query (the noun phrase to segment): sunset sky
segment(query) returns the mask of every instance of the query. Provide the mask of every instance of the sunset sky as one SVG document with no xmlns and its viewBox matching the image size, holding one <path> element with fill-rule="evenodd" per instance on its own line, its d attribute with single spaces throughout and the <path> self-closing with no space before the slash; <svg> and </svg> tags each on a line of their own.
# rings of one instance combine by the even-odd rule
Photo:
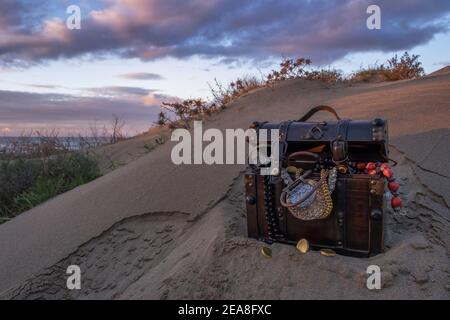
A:
<svg viewBox="0 0 450 320">
<path fill-rule="evenodd" d="M 25 129 L 56 128 L 64 132 L 76 133 L 87 129 L 94 121 L 100 124 L 110 120 L 112 114 L 116 114 L 126 121 L 129 134 L 145 131 L 155 119 L 161 102 L 179 98 L 210 97 L 208 84 L 217 80 L 226 84 L 241 75 L 259 75 L 269 72 L 284 57 L 310 57 L 316 66 L 335 67 L 349 73 L 365 66 L 382 63 L 394 54 L 407 50 L 420 56 L 427 73 L 450 64 L 450 0 L 399 0 L 393 1 L 359 0 L 261 0 L 255 1 L 219 0 L 94 0 L 38 0 L 20 1 L 0 0 L 0 135 L 16 135 Z M 381 30 L 370 30 L 366 28 L 367 8 L 372 3 L 381 7 Z M 81 9 L 81 30 L 69 30 L 66 26 L 68 5 L 78 5 Z"/>
</svg>

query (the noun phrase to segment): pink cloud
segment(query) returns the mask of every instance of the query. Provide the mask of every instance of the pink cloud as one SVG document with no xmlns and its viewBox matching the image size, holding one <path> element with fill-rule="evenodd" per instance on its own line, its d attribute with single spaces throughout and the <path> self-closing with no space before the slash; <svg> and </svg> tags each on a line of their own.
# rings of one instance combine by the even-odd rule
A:
<svg viewBox="0 0 450 320">
<path fill-rule="evenodd" d="M 26 10 L 21 1 L 0 3 L 0 64 L 31 63 L 54 59 L 76 57 L 87 54 L 93 56 L 104 53 L 147 60 L 166 56 L 185 57 L 200 55 L 208 57 L 262 59 L 285 54 L 307 56 L 318 62 L 331 62 L 344 56 L 348 53 L 376 50 L 387 51 L 406 50 L 429 41 L 437 34 L 448 31 L 449 26 L 443 19 L 450 11 L 450 1 L 432 0 L 424 2 L 405 0 L 390 1 L 384 0 L 376 1 L 383 9 L 383 28 L 376 33 L 368 31 L 365 25 L 367 5 L 372 4 L 370 0 L 318 0 L 312 1 L 290 0 L 243 1 L 215 0 L 110 0 L 102 2 L 105 6 L 85 14 L 81 30 L 66 30 L 63 20 L 47 19 L 33 24 L 22 22 L 21 13 Z"/>
</svg>

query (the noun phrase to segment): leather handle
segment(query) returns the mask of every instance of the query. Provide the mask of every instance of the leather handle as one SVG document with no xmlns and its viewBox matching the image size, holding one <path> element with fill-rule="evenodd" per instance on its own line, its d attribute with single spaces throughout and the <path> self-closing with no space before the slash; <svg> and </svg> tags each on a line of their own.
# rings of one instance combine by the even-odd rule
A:
<svg viewBox="0 0 450 320">
<path fill-rule="evenodd" d="M 334 115 L 337 120 L 340 121 L 341 119 L 338 115 L 334 108 L 324 105 L 320 105 L 313 108 L 309 111 L 301 118 L 297 121 L 302 122 L 304 122 L 308 120 L 310 118 L 316 113 L 320 111 L 326 111 Z"/>
<path fill-rule="evenodd" d="M 320 158 L 320 156 L 316 153 L 311 152 L 307 151 L 300 151 L 292 153 L 288 156 L 288 160 L 290 160 L 299 156 L 310 156 L 314 158 L 318 161 Z"/>
<path fill-rule="evenodd" d="M 308 156 L 310 157 L 317 162 L 320 160 L 320 156 L 316 153 L 314 153 L 306 151 L 299 151 L 297 152 L 291 153 L 288 157 L 288 162 L 300 156 Z"/>
</svg>

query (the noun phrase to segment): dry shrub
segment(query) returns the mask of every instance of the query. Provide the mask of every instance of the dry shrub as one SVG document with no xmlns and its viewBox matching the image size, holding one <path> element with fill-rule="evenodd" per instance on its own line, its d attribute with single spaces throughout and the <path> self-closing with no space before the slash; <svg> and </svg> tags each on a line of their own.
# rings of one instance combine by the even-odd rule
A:
<svg viewBox="0 0 450 320">
<path fill-rule="evenodd" d="M 424 75 L 424 70 L 422 66 L 422 63 L 418 60 L 420 56 L 418 55 L 414 55 L 410 56 L 406 51 L 399 59 L 397 55 L 387 61 L 388 64 L 387 71 L 388 69 L 387 76 L 389 80 L 394 81 L 408 79 L 412 79 L 420 77 Z"/>
<path fill-rule="evenodd" d="M 220 107 L 224 107 L 228 104 L 236 100 L 246 94 L 258 88 L 265 86 L 265 82 L 253 76 L 245 76 L 241 78 L 238 78 L 227 86 L 225 86 L 220 83 L 215 79 L 215 87 L 210 86 L 211 91 L 214 98 L 214 103 Z"/>
<path fill-rule="evenodd" d="M 280 70 L 272 70 L 272 72 L 267 75 L 266 83 L 270 83 L 292 79 L 305 78 L 308 72 L 305 68 L 311 65 L 312 61 L 310 59 L 300 58 L 294 59 L 284 59 L 280 64 Z"/>
<path fill-rule="evenodd" d="M 272 72 L 267 75 L 266 82 L 268 84 L 272 84 L 275 82 L 296 79 L 318 80 L 327 83 L 336 83 L 343 80 L 341 71 L 334 69 L 316 69 L 308 70 L 312 62 L 310 59 L 302 58 L 298 58 L 296 59 L 284 59 L 280 64 L 280 70 L 272 70 Z"/>
<path fill-rule="evenodd" d="M 164 111 L 161 111 L 156 124 L 162 126 L 167 125 L 171 128 L 190 128 L 190 122 L 193 120 L 202 119 L 206 116 L 223 109 L 230 103 L 255 89 L 271 85 L 277 82 L 294 79 L 301 79 L 321 81 L 328 84 L 332 84 L 341 82 L 348 81 L 349 77 L 344 77 L 340 70 L 332 69 L 311 69 L 312 60 L 304 58 L 291 59 L 283 59 L 278 70 L 272 70 L 267 76 L 260 80 L 253 76 L 245 76 L 236 80 L 225 86 L 215 80 L 215 86 L 210 86 L 213 97 L 213 101 L 209 102 L 199 99 L 189 99 L 179 102 L 163 102 L 162 107 L 170 112 L 172 116 L 168 116 Z M 419 56 L 415 55 L 410 56 L 406 51 L 400 58 L 396 56 L 387 61 L 387 66 L 383 65 L 370 67 L 366 69 L 362 69 L 350 76 L 350 81 L 378 82 L 383 81 L 391 81 L 414 78 L 422 76 L 424 72 L 420 62 L 418 60 Z"/>
<path fill-rule="evenodd" d="M 161 107 L 170 112 L 172 116 L 168 116 L 164 111 L 161 111 L 157 122 L 158 125 L 168 125 L 170 129 L 177 128 L 184 128 L 189 129 L 191 121 L 204 119 L 205 117 L 210 115 L 213 113 L 218 111 L 217 104 L 208 102 L 202 99 L 188 99 L 178 102 L 163 102 Z"/>
<path fill-rule="evenodd" d="M 373 82 L 394 81 L 418 78 L 424 76 L 424 71 L 422 64 L 419 60 L 419 55 L 410 55 L 406 51 L 400 58 L 396 55 L 387 61 L 386 64 L 371 66 L 365 69 L 362 69 L 352 74 L 350 78 L 351 81 L 361 82 Z"/>
<path fill-rule="evenodd" d="M 78 137 L 82 149 L 90 149 L 95 148 L 101 145 L 108 144 L 114 144 L 120 141 L 127 139 L 127 136 L 124 131 L 125 124 L 127 123 L 118 116 L 112 113 L 112 118 L 109 124 L 98 127 L 97 122 L 93 122 L 90 126 L 88 131 L 85 135 L 79 134 Z"/>
<path fill-rule="evenodd" d="M 209 85 L 213 96 L 213 101 L 206 101 L 202 99 L 188 99 L 176 102 L 163 102 L 161 107 L 169 112 L 169 114 L 163 111 L 160 112 L 156 124 L 160 126 L 164 126 L 167 125 L 170 129 L 179 128 L 190 129 L 190 123 L 194 120 L 200 120 L 224 109 L 226 105 L 253 90 L 261 87 L 265 85 L 265 82 L 252 76 L 246 76 L 236 80 L 225 86 L 215 80 L 215 87 Z"/>
<path fill-rule="evenodd" d="M 0 151 L 0 160 L 13 160 L 19 158 L 26 159 L 37 158 L 46 159 L 53 155 L 61 153 L 68 152 L 71 148 L 71 144 L 70 137 L 59 137 L 59 132 L 54 129 L 50 130 L 37 130 L 33 132 L 22 132 L 19 137 L 10 138 L 8 142 Z"/>
<path fill-rule="evenodd" d="M 126 136 L 123 130 L 125 125 L 125 121 L 121 120 L 117 115 L 113 114 L 113 118 L 111 124 L 110 132 L 109 137 L 110 143 L 113 144 L 126 139 Z"/>
<path fill-rule="evenodd" d="M 307 72 L 306 76 L 306 79 L 311 80 L 318 80 L 327 83 L 336 83 L 342 81 L 343 81 L 342 73 L 339 71 L 335 69 L 322 69 L 318 70 L 315 70 Z"/>
<path fill-rule="evenodd" d="M 320 80 L 329 83 L 337 82 L 342 80 L 342 76 L 339 71 L 331 69 L 325 69 L 309 71 L 304 68 L 311 64 L 311 59 L 300 58 L 296 59 L 284 59 L 280 65 L 280 70 L 274 70 L 268 75 L 259 79 L 254 76 L 246 76 L 237 79 L 227 85 L 223 85 L 215 79 L 215 85 L 210 87 L 214 99 L 210 102 L 200 99 L 189 99 L 178 102 L 163 102 L 161 107 L 169 112 L 169 114 L 163 111 L 159 112 L 158 120 L 154 123 L 160 126 L 167 126 L 171 129 L 176 128 L 190 128 L 190 122 L 193 120 L 200 120 L 213 113 L 221 111 L 230 103 L 250 92 L 256 89 L 267 86 L 274 83 L 274 82 L 301 78 L 313 80 Z"/>
<path fill-rule="evenodd" d="M 362 68 L 358 71 L 354 73 L 350 76 L 350 81 L 357 82 L 381 82 L 388 81 L 386 74 L 387 71 L 384 65 L 374 65 L 364 69 Z"/>
</svg>

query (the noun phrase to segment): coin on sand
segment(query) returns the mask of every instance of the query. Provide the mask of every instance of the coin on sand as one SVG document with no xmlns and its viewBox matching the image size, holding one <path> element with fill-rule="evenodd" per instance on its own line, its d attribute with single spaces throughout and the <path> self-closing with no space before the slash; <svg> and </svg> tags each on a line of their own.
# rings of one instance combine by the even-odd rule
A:
<svg viewBox="0 0 450 320">
<path fill-rule="evenodd" d="M 320 252 L 321 255 L 328 257 L 332 257 L 336 255 L 335 251 L 331 249 L 321 249 Z"/>
<path fill-rule="evenodd" d="M 309 244 L 308 240 L 304 239 L 300 239 L 297 244 L 296 246 L 297 250 L 304 254 L 305 252 L 306 254 L 309 250 Z"/>
<path fill-rule="evenodd" d="M 272 250 L 270 248 L 266 247 L 262 247 L 261 249 L 261 253 L 264 257 L 269 258 L 273 257 L 272 256 Z"/>
</svg>

